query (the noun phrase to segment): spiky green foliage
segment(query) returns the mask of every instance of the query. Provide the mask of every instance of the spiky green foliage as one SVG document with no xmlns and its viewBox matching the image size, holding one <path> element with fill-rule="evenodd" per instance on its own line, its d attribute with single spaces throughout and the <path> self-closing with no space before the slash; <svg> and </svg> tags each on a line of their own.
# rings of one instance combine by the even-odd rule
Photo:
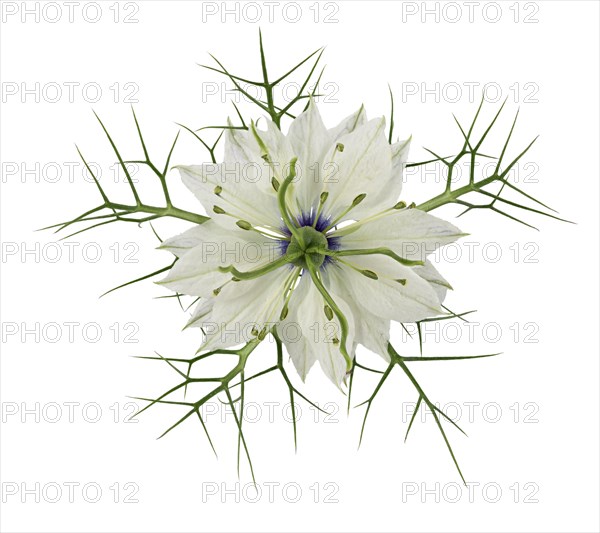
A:
<svg viewBox="0 0 600 533">
<path fill-rule="evenodd" d="M 295 396 L 299 397 L 318 410 L 324 413 L 329 414 L 305 396 L 292 383 L 284 365 L 282 343 L 274 327 L 271 332 L 277 347 L 277 355 L 276 364 L 246 378 L 245 373 L 246 364 L 250 355 L 260 343 L 262 339 L 258 337 L 249 342 L 239 349 L 235 350 L 220 349 L 200 354 L 192 358 L 182 358 L 164 357 L 159 354 L 155 356 L 138 356 L 136 358 L 165 361 L 183 380 L 156 398 L 138 397 L 131 398 L 149 403 L 134 415 L 139 415 L 155 404 L 167 404 L 189 407 L 188 412 L 159 436 L 161 438 L 196 413 L 216 456 L 216 451 L 200 411 L 206 403 L 222 394 L 226 396 L 226 402 L 231 408 L 238 431 L 238 456 L 237 460 L 238 476 L 240 471 L 240 453 L 242 446 L 248 462 L 253 480 L 255 480 L 253 467 L 247 442 L 243 432 L 243 423 L 246 392 L 246 386 L 249 382 L 278 370 L 287 389 L 291 405 L 293 428 L 294 448 L 297 449 L 297 419 L 295 403 Z M 236 363 L 225 376 L 194 378 L 190 377 L 193 365 L 210 357 L 224 354 L 237 357 Z M 186 395 L 188 386 L 195 383 L 215 384 L 214 388 L 194 402 L 175 400 L 168 399 L 179 393 Z M 236 387 L 240 388 L 239 397 L 234 400 L 231 392 Z M 175 364 L 182 364 L 187 366 L 186 372 L 181 371 Z M 236 411 L 236 404 L 240 407 Z"/>
<path fill-rule="evenodd" d="M 118 162 L 126 177 L 134 202 L 129 204 L 120 203 L 110 199 L 100 184 L 99 181 L 78 147 L 77 151 L 98 189 L 102 199 L 101 204 L 68 221 L 50 226 L 42 229 L 54 229 L 57 234 L 76 224 L 92 223 L 83 228 L 61 238 L 65 239 L 92 229 L 119 221 L 139 224 L 152 221 L 164 217 L 172 217 L 199 224 L 209 219 L 202 215 L 177 208 L 172 202 L 167 183 L 167 174 L 174 149 L 180 134 L 178 132 L 171 146 L 162 170 L 151 160 L 135 113 L 132 109 L 134 119 L 144 155 L 144 159 L 134 160 L 124 160 L 121 154 L 101 119 L 95 114 L 117 158 Z M 147 166 L 160 182 L 164 197 L 165 204 L 161 206 L 149 205 L 143 201 L 132 178 L 127 165 L 133 163 Z"/>
<path fill-rule="evenodd" d="M 422 211 L 431 211 L 447 204 L 456 204 L 466 208 L 457 216 L 461 216 L 472 210 L 479 209 L 488 209 L 503 216 L 532 228 L 538 229 L 532 225 L 500 208 L 500 204 L 522 211 L 526 211 L 565 222 L 570 222 L 557 216 L 556 211 L 509 181 L 509 173 L 534 144 L 536 137 L 513 159 L 506 166 L 502 166 L 516 123 L 518 116 L 517 112 L 492 174 L 480 180 L 476 180 L 476 170 L 479 157 L 491 158 L 480 152 L 483 144 L 505 106 L 506 100 L 502 104 L 490 123 L 485 129 L 477 141 L 473 140 L 475 127 L 484 103 L 483 98 L 466 133 L 456 117 L 454 119 L 463 137 L 464 142 L 457 156 L 442 157 L 428 148 L 424 148 L 435 158 L 421 163 L 408 164 L 407 167 L 425 165 L 436 162 L 440 162 L 447 167 L 447 177 L 444 191 L 437 196 L 416 206 Z M 469 179 L 468 183 L 458 188 L 452 189 L 452 182 L 456 167 L 464 158 L 468 158 Z M 522 197 L 545 209 L 538 209 L 506 198 L 501 195 L 506 188 L 514 190 Z M 490 201 L 477 203 L 464 197 L 469 194 L 482 196 Z M 491 189 L 495 184 L 500 188 L 494 193 Z"/>
<path fill-rule="evenodd" d="M 291 113 L 292 108 L 299 102 L 306 100 L 311 96 L 317 96 L 317 88 L 323 73 L 322 68 L 312 90 L 305 94 L 305 90 L 309 89 L 309 85 L 316 71 L 323 52 L 323 48 L 316 50 L 285 73 L 273 80 L 269 76 L 262 38 L 262 33 L 259 32 L 259 37 L 262 80 L 254 81 L 231 74 L 221 62 L 215 57 L 210 55 L 219 68 L 205 65 L 201 66 L 226 76 L 233 84 L 236 91 L 243 95 L 263 111 L 269 115 L 271 119 L 277 126 L 281 128 L 281 119 L 285 116 L 295 119 L 295 115 Z M 288 102 L 280 104 L 275 102 L 275 88 L 313 58 L 315 57 L 307 77 L 303 81 L 297 95 Z M 257 98 L 244 89 L 242 83 L 254 86 L 264 91 L 264 100 Z"/>
<path fill-rule="evenodd" d="M 400 355 L 390 342 L 388 345 L 388 353 L 390 361 L 387 367 L 383 372 L 368 368 L 356 363 L 356 367 L 381 374 L 381 377 L 373 392 L 367 400 L 355 407 L 367 406 L 364 416 L 359 441 L 359 447 L 362 442 L 367 419 L 371 407 L 374 400 L 394 368 L 398 366 L 404 373 L 412 383 L 419 395 L 416 407 L 410 421 L 406 434 L 405 441 L 408 436 L 416 415 L 422 402 L 424 402 L 431 411 L 442 436 L 460 476 L 464 483 L 466 482 L 440 420 L 441 417 L 446 420 L 461 432 L 466 435 L 462 429 L 449 417 L 430 400 L 417 380 L 407 366 L 406 362 L 445 361 L 453 361 L 474 359 L 492 357 L 500 354 L 491 354 L 460 356 L 412 357 L 404 357 Z"/>
</svg>

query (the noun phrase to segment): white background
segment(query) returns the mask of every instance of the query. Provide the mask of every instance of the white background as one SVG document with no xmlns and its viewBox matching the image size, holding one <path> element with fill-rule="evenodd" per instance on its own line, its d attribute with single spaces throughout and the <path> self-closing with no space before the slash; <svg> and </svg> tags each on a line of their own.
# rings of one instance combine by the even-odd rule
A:
<svg viewBox="0 0 600 533">
<path fill-rule="evenodd" d="M 100 1 L 100 17 L 87 1 L 73 7 L 71 23 L 67 4 L 26 3 L 35 13 L 22 19 L 22 2 L 2 2 L 2 322 L 2 531 L 598 531 L 598 4 L 594 2 L 480 2 L 476 5 L 410 2 L 301 2 L 299 13 L 286 3 L 260 10 L 231 2 L 225 22 L 221 2 L 202 7 L 200 2 L 141 1 L 119 5 Z M 321 405 L 331 402 L 341 407 L 328 424 L 301 400 L 298 453 L 294 453 L 286 387 L 275 373 L 247 386 L 247 397 L 262 420 L 245 426 L 262 496 L 256 504 L 245 462 L 238 482 L 233 416 L 211 415 L 208 424 L 220 457 L 216 461 L 197 421 L 190 420 L 162 440 L 154 440 L 181 413 L 175 407 L 154 407 L 133 424 L 125 421 L 133 408 L 127 395 L 157 395 L 176 383 L 177 376 L 162 363 L 128 358 L 133 355 L 191 356 L 199 342 L 198 331 L 179 332 L 187 318 L 174 300 L 152 299 L 167 292 L 147 281 L 98 300 L 103 291 L 168 263 L 149 227 L 116 224 L 71 238 L 57 248 L 53 234 L 33 230 L 77 215 L 100 201 L 94 185 L 84 181 L 76 155 L 75 141 L 89 160 L 101 164 L 106 187 L 121 200 L 129 200 L 126 183 L 111 184 L 114 157 L 91 110 L 99 113 L 127 158 L 142 156 L 127 99 L 132 98 L 152 155 L 162 164 L 179 122 L 194 127 L 222 123 L 232 111 L 230 94 L 207 95 L 224 79 L 197 66 L 214 53 L 234 72 L 249 78 L 259 77 L 258 26 L 263 32 L 271 72 L 282 73 L 317 47 L 326 45 L 324 82 L 332 84 L 320 110 L 330 126 L 364 103 L 370 117 L 389 113 L 388 82 L 396 95 L 397 134 L 413 136 L 412 162 L 427 158 L 423 145 L 449 155 L 462 141 L 451 114 L 464 123 L 472 117 L 484 84 L 490 84 L 482 118 L 489 121 L 504 96 L 509 99 L 485 150 L 497 156 L 518 107 L 521 115 L 507 156 L 516 155 L 537 134 L 542 135 L 520 166 L 519 184 L 578 225 L 525 215 L 540 233 L 489 212 L 470 213 L 456 222 L 474 248 L 454 247 L 461 257 L 440 257 L 439 268 L 456 289 L 446 302 L 455 311 L 477 310 L 473 340 L 466 329 L 442 329 L 442 338 L 426 337 L 426 356 L 504 352 L 498 358 L 461 362 L 411 364 L 427 393 L 461 423 L 470 438 L 445 425 L 471 490 L 463 487 L 431 416 L 418 417 L 405 445 L 408 410 L 418 397 L 407 379 L 396 369 L 373 405 L 360 452 L 356 450 L 364 406 L 346 416 L 343 397 L 315 369 L 301 390 Z M 402 198 L 422 201 L 440 191 L 439 167 L 429 174 L 408 175 Z M 208 159 L 196 142 L 184 132 L 172 163 L 198 163 Z M 367 398 L 376 381 L 363 372 L 356 381 L 354 404 Z M 274 345 L 266 343 L 252 357 L 255 370 L 274 362 Z M 171 173 L 172 192 L 183 208 L 199 208 Z M 185 223 L 159 221 L 155 227 L 164 238 L 185 228 Z M 416 355 L 418 346 L 393 332 L 403 354 Z M 156 184 L 140 172 L 140 190 L 152 198 Z M 450 207 L 436 214 L 452 219 L 460 211 Z M 246 117 L 258 117 L 252 106 L 241 102 Z M 66 483 L 77 484 L 70 499 Z M 381 367 L 372 355 L 363 359 Z M 274 402 L 271 422 L 267 402 Z"/>
</svg>

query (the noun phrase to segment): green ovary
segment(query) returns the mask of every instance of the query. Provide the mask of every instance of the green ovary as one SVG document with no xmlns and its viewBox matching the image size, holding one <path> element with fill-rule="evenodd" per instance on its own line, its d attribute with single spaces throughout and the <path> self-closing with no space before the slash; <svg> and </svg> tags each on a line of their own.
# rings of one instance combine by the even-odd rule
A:
<svg viewBox="0 0 600 533">
<path fill-rule="evenodd" d="M 328 242 L 326 236 L 312 227 L 305 226 L 297 229 L 296 234 L 291 236 L 291 241 L 287 249 L 286 254 L 294 265 L 307 269 L 307 255 L 312 266 L 318 268 L 323 264 L 328 250 Z"/>
</svg>

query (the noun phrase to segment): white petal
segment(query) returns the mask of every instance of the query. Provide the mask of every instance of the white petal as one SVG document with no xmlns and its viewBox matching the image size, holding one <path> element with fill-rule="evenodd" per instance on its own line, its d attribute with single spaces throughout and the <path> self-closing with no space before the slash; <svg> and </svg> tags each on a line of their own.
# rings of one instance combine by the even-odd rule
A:
<svg viewBox="0 0 600 533">
<path fill-rule="evenodd" d="M 212 311 L 214 304 L 214 298 L 207 298 L 201 300 L 201 302 L 197 304 L 185 328 L 192 327 L 200 327 L 202 319 L 209 315 Z"/>
<path fill-rule="evenodd" d="M 306 300 L 311 282 L 308 275 L 304 275 L 295 289 L 288 306 L 288 315 L 277 327 L 280 337 L 285 342 L 286 348 L 295 367 L 302 380 L 305 381 L 307 375 L 310 370 L 316 361 L 316 355 L 310 344 L 307 336 L 303 335 L 299 323 L 301 316 L 299 313 L 301 304 Z"/>
<path fill-rule="evenodd" d="M 322 165 L 332 141 L 331 135 L 324 125 L 316 104 L 311 98 L 307 110 L 302 113 L 291 123 L 287 137 L 291 144 L 294 152 L 298 159 L 296 168 L 298 177 L 290 191 L 295 195 L 301 209 L 306 213 L 317 201 L 322 188 Z"/>
<path fill-rule="evenodd" d="M 209 224 L 209 228 L 213 226 L 214 222 L 209 219 L 205 223 L 194 226 L 181 234 L 175 236 L 164 240 L 157 249 L 169 251 L 179 258 L 181 257 L 191 249 L 197 246 L 208 238 L 213 238 L 210 232 L 210 228 L 207 232 L 205 224 Z"/>
<path fill-rule="evenodd" d="M 404 209 L 400 210 L 392 210 L 385 214 L 360 224 L 357 230 L 340 237 L 340 249 L 388 248 L 400 256 L 412 260 L 421 260 L 441 246 L 451 243 L 464 235 L 458 228 L 448 222 L 438 218 L 418 209 Z M 335 236 L 350 231 L 351 225 L 332 234 Z"/>
<path fill-rule="evenodd" d="M 391 145 L 392 155 L 392 170 L 391 177 L 387 186 L 382 189 L 385 191 L 385 197 L 382 198 L 382 204 L 384 204 L 386 199 L 391 199 L 395 202 L 399 197 L 402 189 L 404 177 L 404 171 L 408 157 L 412 138 L 395 143 Z"/>
<path fill-rule="evenodd" d="M 333 343 L 334 338 L 341 342 L 341 326 L 336 316 L 330 321 L 325 314 L 325 300 L 313 283 L 309 275 L 305 273 L 290 300 L 289 305 L 290 313 L 293 313 L 293 322 L 289 322 L 287 326 L 281 330 L 282 339 L 302 377 L 302 369 L 306 367 L 310 368 L 314 358 L 318 361 L 323 371 L 334 384 L 339 387 L 346 375 L 347 366 L 346 361 L 340 350 L 341 343 Z M 351 357 L 354 340 L 354 319 L 349 306 L 340 296 L 330 291 L 332 297 L 344 315 L 348 323 L 348 335 L 346 341 L 346 347 Z"/>
<path fill-rule="evenodd" d="M 428 282 L 423 279 L 410 268 L 402 265 L 387 256 L 353 256 L 344 258 L 347 262 L 360 269 L 369 270 L 377 274 L 378 279 L 372 279 L 345 265 L 338 264 L 336 273 L 354 297 L 355 302 L 373 314 L 382 318 L 394 320 L 398 322 L 412 322 L 443 313 L 436 293 Z"/>
<path fill-rule="evenodd" d="M 334 292 L 342 296 L 348 304 L 354 317 L 355 331 L 354 340 L 373 352 L 379 354 L 385 361 L 389 361 L 389 355 L 387 350 L 387 346 L 389 341 L 390 320 L 373 314 L 356 299 L 356 295 L 352 294 L 350 287 L 343 283 L 343 278 L 338 275 L 338 268 L 330 270 L 331 287 Z"/>
<path fill-rule="evenodd" d="M 289 174 L 290 164 L 291 160 L 296 156 L 289 140 L 272 121 L 267 120 L 267 130 L 260 130 L 252 125 L 249 134 L 253 136 L 253 141 L 256 145 L 260 158 L 254 161 L 263 165 L 266 171 L 264 185 L 266 192 L 276 197 L 276 192 L 272 184 L 272 177 L 274 177 L 281 183 Z"/>
<path fill-rule="evenodd" d="M 192 237 L 198 244 L 179 256 L 179 260 L 173 266 L 166 277 L 158 283 L 180 293 L 195 296 L 209 297 L 213 295 L 213 291 L 232 278 L 232 273 L 219 271 L 219 267 L 235 266 L 240 271 L 250 271 L 263 266 L 279 257 L 280 253 L 275 241 L 268 239 L 253 231 L 231 230 L 224 229 L 211 219 L 181 235 L 166 240 L 161 247 L 177 254 L 189 244 Z"/>
<path fill-rule="evenodd" d="M 265 118 L 267 125 L 267 131 L 259 129 L 253 124 L 248 130 L 228 129 L 225 140 L 225 162 L 235 162 L 242 163 L 250 168 L 254 168 L 253 179 L 258 187 L 267 194 L 275 196 L 275 191 L 272 186 L 271 179 L 274 175 L 280 182 L 286 177 L 284 173 L 294 155 L 290 142 L 275 124 L 270 120 Z M 264 156 L 269 155 L 267 162 Z"/>
<path fill-rule="evenodd" d="M 213 349 L 224 348 L 248 342 L 253 338 L 252 330 L 259 332 L 264 328 L 268 329 L 279 321 L 280 314 L 284 303 L 284 287 L 293 271 L 285 266 L 253 280 L 234 282 L 228 283 L 213 300 L 213 307 L 210 313 L 197 322 L 206 334 L 206 339 L 201 349 Z"/>
<path fill-rule="evenodd" d="M 267 151 L 270 158 L 275 164 L 272 169 L 279 182 L 282 183 L 289 173 L 289 165 L 291 161 L 296 155 L 291 142 L 272 121 L 268 121 L 268 128 L 266 132 L 259 130 L 258 133 L 261 139 L 267 147 Z"/>
<path fill-rule="evenodd" d="M 327 161 L 324 166 L 323 190 L 328 192 L 329 196 L 324 208 L 325 213 L 334 218 L 351 205 L 355 198 L 364 193 L 367 197 L 344 218 L 357 219 L 379 207 L 379 198 L 385 185 L 389 181 L 392 170 L 392 153 L 391 148 L 385 136 L 385 120 L 381 118 L 372 120 L 350 133 L 339 138 L 337 143 L 333 143 L 327 153 Z M 336 145 L 343 145 L 343 151 L 336 150 Z"/>
<path fill-rule="evenodd" d="M 346 218 L 353 219 L 357 219 L 363 217 L 371 212 L 376 205 L 378 211 L 383 211 L 382 207 L 387 207 L 396 203 L 401 193 L 403 184 L 404 174 L 404 170 L 408 156 L 411 138 L 391 145 L 391 149 L 392 165 L 390 174 L 386 177 L 382 176 L 377 188 L 371 192 L 369 200 L 363 201 L 357 209 L 353 209 Z"/>
<path fill-rule="evenodd" d="M 352 132 L 359 127 L 366 123 L 366 113 L 363 105 L 357 111 L 343 120 L 335 127 L 329 130 L 329 132 L 333 141 L 337 141 L 342 136 Z"/>
<path fill-rule="evenodd" d="M 244 220 L 255 226 L 273 228 L 279 228 L 281 224 L 276 196 L 263 191 L 256 184 L 260 177 L 259 167 L 249 166 L 243 162 L 228 162 L 220 164 L 210 164 L 187 166 L 177 166 L 185 185 L 191 190 L 201 203 L 208 214 L 220 225 L 227 228 L 235 228 L 237 220 Z M 213 210 L 216 205 L 229 214 L 218 214 Z"/>
<path fill-rule="evenodd" d="M 422 266 L 413 267 L 413 271 L 430 283 L 438 296 L 440 303 L 444 302 L 448 289 L 452 290 L 452 287 L 449 283 L 438 271 L 429 260 L 426 260 L 424 265 Z"/>
<path fill-rule="evenodd" d="M 393 173 L 395 176 L 395 178 L 402 178 L 404 168 L 407 161 L 408 155 L 410 148 L 412 137 L 405 140 L 400 141 L 391 145 L 392 153 Z"/>
<path fill-rule="evenodd" d="M 235 162 L 237 161 L 247 163 L 256 161 L 260 156 L 260 150 L 250 131 L 246 129 L 235 129 L 230 121 L 228 123 L 229 128 L 225 133 L 224 162 Z"/>
</svg>

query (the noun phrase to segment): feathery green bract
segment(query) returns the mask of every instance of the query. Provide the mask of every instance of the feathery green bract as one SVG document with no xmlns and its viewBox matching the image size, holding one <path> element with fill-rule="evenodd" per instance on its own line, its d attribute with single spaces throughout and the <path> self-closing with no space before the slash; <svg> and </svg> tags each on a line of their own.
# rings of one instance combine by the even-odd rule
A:
<svg viewBox="0 0 600 533">
<path fill-rule="evenodd" d="M 189 359 L 181 358 L 164 357 L 159 354 L 155 356 L 140 356 L 136 358 L 164 361 L 182 378 L 181 382 L 156 398 L 140 397 L 132 397 L 132 399 L 149 402 L 133 416 L 139 415 L 155 404 L 164 404 L 184 406 L 190 407 L 188 412 L 174 424 L 161 434 L 161 438 L 196 413 L 212 448 L 216 456 L 216 451 L 206 425 L 200 413 L 201 408 L 210 400 L 224 394 L 233 413 L 238 431 L 238 456 L 237 463 L 239 476 L 241 448 L 243 448 L 254 480 L 254 471 L 247 443 L 243 431 L 243 422 L 246 387 L 247 383 L 278 369 L 287 387 L 291 405 L 293 428 L 294 446 L 297 450 L 297 437 L 295 395 L 300 397 L 317 410 L 326 414 L 330 414 L 310 400 L 293 385 L 284 366 L 282 342 L 274 328 L 271 332 L 277 346 L 277 362 L 275 366 L 270 367 L 247 378 L 244 373 L 247 360 L 252 352 L 261 341 L 257 338 L 252 340 L 241 348 L 236 350 L 215 350 L 201 354 Z M 191 371 L 193 364 L 219 354 L 229 354 L 237 357 L 237 364 L 224 376 L 197 378 L 190 378 Z M 188 386 L 194 383 L 214 383 L 215 387 L 208 393 L 195 402 L 169 400 L 171 396 L 179 392 L 185 392 Z M 234 401 L 230 391 L 236 387 L 240 387 L 240 397 Z M 175 363 L 187 364 L 187 372 L 183 372 L 175 366 Z M 236 409 L 235 403 L 239 403 L 239 413 Z M 232 382 L 239 378 L 237 384 Z"/>
<path fill-rule="evenodd" d="M 442 163 L 447 169 L 447 175 L 445 189 L 441 194 L 416 206 L 422 211 L 431 211 L 447 204 L 456 204 L 465 207 L 459 217 L 472 210 L 479 209 L 487 209 L 534 229 L 538 229 L 529 223 L 509 213 L 498 207 L 498 203 L 518 209 L 558 220 L 564 222 L 571 222 L 556 216 L 556 211 L 509 181 L 508 174 L 518 162 L 529 150 L 537 139 L 535 138 L 509 163 L 504 168 L 502 165 L 518 116 L 517 112 L 500 155 L 497 160 L 494 170 L 491 175 L 480 180 L 475 180 L 475 173 L 478 157 L 491 158 L 479 151 L 481 147 L 504 107 L 506 100 L 501 106 L 477 142 L 473 141 L 473 132 L 484 102 L 483 98 L 466 133 L 458 120 L 453 117 L 463 137 L 464 141 L 461 149 L 457 155 L 442 157 L 428 148 L 424 149 L 433 155 L 434 159 L 418 163 L 406 164 L 407 167 L 421 166 L 436 162 Z M 452 189 L 452 181 L 456 166 L 466 157 L 468 157 L 469 175 L 468 183 L 456 189 Z M 514 190 L 523 197 L 533 202 L 544 209 L 539 209 L 502 197 L 505 187 Z M 478 194 L 491 200 L 483 203 L 474 203 L 463 198 L 469 193 Z M 500 184 L 498 192 L 494 193 L 489 190 L 489 185 Z"/>
</svg>

